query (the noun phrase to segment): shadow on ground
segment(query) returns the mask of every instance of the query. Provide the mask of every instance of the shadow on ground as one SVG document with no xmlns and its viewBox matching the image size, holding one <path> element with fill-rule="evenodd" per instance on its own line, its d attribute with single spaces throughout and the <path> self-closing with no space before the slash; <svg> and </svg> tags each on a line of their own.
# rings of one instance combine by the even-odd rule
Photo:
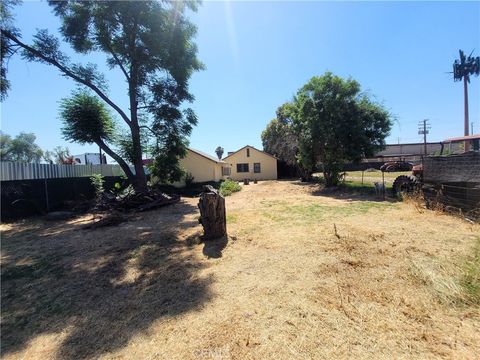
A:
<svg viewBox="0 0 480 360">
<path fill-rule="evenodd" d="M 223 249 L 227 246 L 228 242 L 228 236 L 225 236 L 218 239 L 205 241 L 204 242 L 203 254 L 208 258 L 221 258 Z"/>
<path fill-rule="evenodd" d="M 334 187 L 326 188 L 321 184 L 313 182 L 308 182 L 294 181 L 292 184 L 303 187 L 309 190 L 309 193 L 314 196 L 321 196 L 350 201 L 363 201 L 386 202 L 394 203 L 399 201 L 399 199 L 393 196 L 392 191 L 390 188 L 385 189 L 385 198 L 382 193 L 376 194 L 374 186 L 364 185 L 354 185 L 347 183 Z"/>
<path fill-rule="evenodd" d="M 11 231 L 4 233 L 2 241 L 2 307 L 1 351 L 3 355 L 23 349 L 39 335 L 58 334 L 68 330 L 55 357 L 64 359 L 94 358 L 125 346 L 133 336 L 148 329 L 153 322 L 163 317 L 173 317 L 196 308 L 211 298 L 209 289 L 212 279 L 199 277 L 196 273 L 205 266 L 198 261 L 185 241 L 180 241 L 180 231 L 198 226 L 198 222 L 190 219 L 198 211 L 193 205 L 183 202 L 178 204 L 149 213 L 116 227 L 93 230 L 85 230 L 73 225 L 47 225 L 28 234 Z"/>
</svg>

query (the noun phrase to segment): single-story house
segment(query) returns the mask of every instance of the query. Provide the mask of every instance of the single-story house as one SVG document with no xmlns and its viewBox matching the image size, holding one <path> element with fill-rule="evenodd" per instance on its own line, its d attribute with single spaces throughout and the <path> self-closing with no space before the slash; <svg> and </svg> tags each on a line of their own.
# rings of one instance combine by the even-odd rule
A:
<svg viewBox="0 0 480 360">
<path fill-rule="evenodd" d="M 229 152 L 228 155 L 222 160 L 226 163 L 226 167 L 230 167 L 228 177 L 234 180 L 240 181 L 246 179 L 255 180 L 272 180 L 277 179 L 277 159 L 272 155 L 248 145 L 234 152 Z"/>
<path fill-rule="evenodd" d="M 188 148 L 186 156 L 180 160 L 180 165 L 189 173 L 194 177 L 193 181 L 198 183 L 214 181 L 217 182 L 228 178 L 239 181 L 246 179 L 268 180 L 277 179 L 277 159 L 273 156 L 248 145 L 235 152 L 231 152 L 222 160 L 196 149 Z M 180 187 L 185 185 L 185 180 L 184 179 L 172 185 Z M 145 165 L 149 164 L 152 160 L 148 159 L 143 161 Z"/>
<path fill-rule="evenodd" d="M 189 173 L 194 177 L 194 182 L 206 182 L 213 181 L 217 182 L 228 177 L 225 174 L 229 173 L 227 169 L 228 165 L 223 161 L 215 157 L 200 151 L 194 149 L 188 148 L 186 156 L 180 160 L 180 165 Z M 174 184 L 177 185 L 184 185 L 184 180 L 181 184 Z"/>
</svg>

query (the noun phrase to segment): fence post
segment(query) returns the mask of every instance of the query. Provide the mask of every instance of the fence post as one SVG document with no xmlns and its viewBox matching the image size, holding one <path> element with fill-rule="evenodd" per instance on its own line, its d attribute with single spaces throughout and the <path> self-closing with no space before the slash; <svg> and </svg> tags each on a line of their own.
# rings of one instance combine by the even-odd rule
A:
<svg viewBox="0 0 480 360">
<path fill-rule="evenodd" d="M 48 189 L 47 183 L 47 179 L 45 177 L 44 181 L 45 193 L 46 203 L 46 207 L 47 213 L 50 212 L 49 200 Z"/>
<path fill-rule="evenodd" d="M 382 171 L 382 179 L 383 187 L 382 185 L 383 193 L 383 200 L 385 200 L 385 184 L 384 171 Z"/>
</svg>

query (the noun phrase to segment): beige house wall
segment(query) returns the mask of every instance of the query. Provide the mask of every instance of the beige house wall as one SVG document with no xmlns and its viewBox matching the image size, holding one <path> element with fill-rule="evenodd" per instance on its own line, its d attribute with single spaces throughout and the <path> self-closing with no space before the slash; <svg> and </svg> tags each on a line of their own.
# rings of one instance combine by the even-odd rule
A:
<svg viewBox="0 0 480 360">
<path fill-rule="evenodd" d="M 277 179 L 277 159 L 272 156 L 267 154 L 252 147 L 247 146 L 223 159 L 223 161 L 230 165 L 231 173 L 229 177 L 234 180 L 240 181 L 244 179 L 270 180 Z M 237 163 L 248 163 L 248 172 L 237 172 Z M 260 173 L 254 173 L 254 163 L 260 163 Z M 247 148 L 249 151 L 249 156 L 247 156 Z"/>
<path fill-rule="evenodd" d="M 219 181 L 222 179 L 222 163 L 217 163 L 195 152 L 188 149 L 187 154 L 184 158 L 180 160 L 180 165 L 188 172 L 192 174 L 194 178 L 194 182 L 198 182 Z M 183 181 L 173 184 L 179 187 L 185 185 L 184 179 Z"/>
</svg>

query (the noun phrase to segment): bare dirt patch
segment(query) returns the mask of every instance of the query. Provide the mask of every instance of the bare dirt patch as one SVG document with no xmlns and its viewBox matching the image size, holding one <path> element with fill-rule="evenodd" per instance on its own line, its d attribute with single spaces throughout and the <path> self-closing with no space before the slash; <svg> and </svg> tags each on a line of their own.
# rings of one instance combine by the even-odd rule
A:
<svg viewBox="0 0 480 360">
<path fill-rule="evenodd" d="M 2 358 L 57 359 L 97 358 L 122 359 L 244 359 L 357 358 L 476 358 L 480 352 L 480 310 L 474 298 L 464 291 L 464 265 L 480 241 L 480 228 L 456 218 L 426 210 L 420 213 L 410 204 L 376 201 L 372 199 L 319 194 L 315 186 L 293 182 L 275 181 L 249 185 L 226 199 L 229 243 L 206 246 L 199 242 L 197 199 L 187 199 L 173 206 L 135 216 L 114 227 L 87 230 L 83 228 L 92 219 L 88 216 L 70 221 L 44 224 L 37 220 L 2 226 Z"/>
</svg>

